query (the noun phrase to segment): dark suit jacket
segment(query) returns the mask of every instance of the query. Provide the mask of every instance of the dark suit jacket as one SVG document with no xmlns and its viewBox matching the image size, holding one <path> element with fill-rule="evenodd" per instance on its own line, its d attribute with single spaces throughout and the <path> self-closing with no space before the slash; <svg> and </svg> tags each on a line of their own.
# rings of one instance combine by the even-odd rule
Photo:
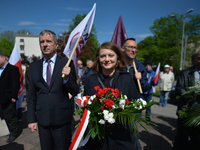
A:
<svg viewBox="0 0 200 150">
<path fill-rule="evenodd" d="M 20 87 L 20 83 L 19 78 L 20 80 L 20 75 L 18 67 L 12 65 L 8 63 L 6 67 L 2 73 L 0 79 L 0 104 L 5 104 L 11 102 L 12 97 L 13 98 L 17 100 L 18 100 L 18 92 Z"/>
<path fill-rule="evenodd" d="M 63 84 L 62 71 L 63 68 L 66 64 L 68 60 L 67 58 L 63 58 L 59 56 L 57 56 L 52 76 L 50 86 L 50 88 L 47 84 L 43 78 L 42 74 L 43 72 L 43 59 L 40 60 L 30 64 L 29 69 L 29 85 L 27 101 L 27 105 L 28 111 L 27 110 L 28 119 L 28 123 L 33 123 L 37 122 L 39 124 L 43 126 L 47 126 L 51 125 L 56 126 L 63 125 L 67 123 L 70 123 L 72 118 L 72 114 L 71 107 L 68 95 L 68 92 L 72 94 L 72 95 L 76 95 L 77 94 L 79 90 L 78 86 L 76 82 L 75 69 L 72 61 L 70 64 L 71 70 L 69 77 L 69 79 L 66 84 Z"/>
</svg>

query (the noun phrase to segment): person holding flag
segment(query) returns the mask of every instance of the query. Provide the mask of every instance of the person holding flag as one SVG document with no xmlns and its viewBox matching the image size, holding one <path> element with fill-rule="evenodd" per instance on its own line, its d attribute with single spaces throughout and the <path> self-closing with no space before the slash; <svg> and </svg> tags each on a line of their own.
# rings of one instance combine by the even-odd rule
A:
<svg viewBox="0 0 200 150">
<path fill-rule="evenodd" d="M 34 132 L 39 128 L 39 135 L 41 147 L 42 150 L 46 150 L 61 149 L 68 150 L 71 143 L 71 126 L 72 114 L 70 102 L 68 94 L 69 93 L 74 96 L 78 94 L 79 88 L 76 82 L 75 68 L 72 61 L 67 67 L 66 65 L 69 59 L 57 55 L 56 50 L 58 45 L 57 41 L 57 37 L 55 33 L 49 30 L 45 30 L 40 33 L 39 37 L 40 47 L 43 54 L 44 58 L 41 59 L 30 64 L 29 69 L 29 86 L 27 100 L 27 108 L 28 126 L 31 131 Z M 62 78 L 62 74 L 65 76 Z"/>
<path fill-rule="evenodd" d="M 16 102 L 18 99 L 18 92 L 20 88 L 20 77 L 19 68 L 10 64 L 7 60 L 5 55 L 1 52 L 0 53 L 0 115 L 5 121 L 7 125 L 10 132 L 9 138 L 5 141 L 8 143 L 10 143 L 12 142 L 17 138 L 18 134 L 18 119 L 16 113 Z"/>
<path fill-rule="evenodd" d="M 154 84 L 154 81 L 155 73 L 152 68 L 152 64 L 151 60 L 147 60 L 145 63 L 145 66 L 147 71 L 147 75 L 148 83 L 149 87 L 147 91 L 142 94 L 142 96 L 147 103 L 151 100 L 152 100 L 153 87 L 151 87 L 157 85 L 158 81 L 157 80 Z M 150 120 L 151 111 L 151 107 L 150 107 L 146 109 L 146 120 L 150 121 L 151 119 Z"/>
<path fill-rule="evenodd" d="M 134 81 L 138 88 L 138 93 L 142 94 L 142 93 L 147 91 L 149 87 L 147 77 L 147 73 L 146 69 L 142 63 L 135 58 L 136 57 L 137 49 L 137 43 L 136 43 L 134 38 L 129 38 L 124 41 L 122 46 L 121 49 L 124 55 L 124 58 L 127 66 L 126 67 L 124 70 L 130 73 Z M 135 62 L 135 66 L 133 66 L 133 62 Z M 139 80 L 139 85 L 137 81 L 137 80 Z M 143 92 L 141 92 L 140 88 L 141 88 Z"/>
</svg>

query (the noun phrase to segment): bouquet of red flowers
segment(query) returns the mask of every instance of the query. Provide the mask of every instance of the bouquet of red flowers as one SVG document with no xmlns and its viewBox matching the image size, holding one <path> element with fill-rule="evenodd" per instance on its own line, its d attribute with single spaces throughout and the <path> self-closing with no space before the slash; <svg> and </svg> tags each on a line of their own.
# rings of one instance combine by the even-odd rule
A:
<svg viewBox="0 0 200 150">
<path fill-rule="evenodd" d="M 110 124 L 116 123 L 116 119 L 125 128 L 127 128 L 127 122 L 131 130 L 135 129 L 137 130 L 136 122 L 137 122 L 141 125 L 140 121 L 141 122 L 148 123 L 142 115 L 142 113 L 136 113 L 151 106 L 156 103 L 153 100 L 148 103 L 142 99 L 141 98 L 137 100 L 130 101 L 128 100 L 126 95 L 122 95 L 122 94 L 118 89 L 106 88 L 101 89 L 98 85 L 94 89 L 98 92 L 92 96 L 87 96 L 81 97 L 77 99 L 76 103 L 80 108 L 76 113 L 83 116 L 85 108 L 90 111 L 88 130 L 88 135 L 89 133 L 93 139 L 96 135 L 97 135 L 99 139 L 104 139 L 106 132 L 105 132 L 110 126 Z"/>
</svg>

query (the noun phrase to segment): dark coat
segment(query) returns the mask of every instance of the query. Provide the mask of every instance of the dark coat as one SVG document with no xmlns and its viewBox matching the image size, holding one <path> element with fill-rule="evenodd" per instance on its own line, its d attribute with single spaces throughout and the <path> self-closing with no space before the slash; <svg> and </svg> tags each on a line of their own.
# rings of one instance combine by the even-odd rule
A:
<svg viewBox="0 0 200 150">
<path fill-rule="evenodd" d="M 147 71 L 143 64 L 135 58 L 134 58 L 136 66 L 137 71 L 141 73 L 141 78 L 140 82 L 141 86 L 143 92 L 146 92 L 149 88 L 147 76 Z M 135 82 L 135 84 L 137 87 L 138 93 L 140 93 L 139 88 L 137 81 L 137 79 L 135 77 L 135 72 L 133 67 L 131 67 L 129 71 L 129 73 L 130 73 L 132 77 L 134 82 Z M 127 72 L 127 68 L 123 68 L 125 69 L 123 70 Z"/>
<path fill-rule="evenodd" d="M 114 124 L 110 125 L 110 133 L 109 131 L 107 138 L 106 136 L 104 140 L 99 141 L 98 137 L 95 137 L 95 139 L 90 138 L 88 142 L 83 148 L 83 150 L 92 150 L 94 149 L 99 150 L 118 149 L 128 150 L 137 149 L 135 148 L 138 143 L 138 139 L 134 139 L 129 129 L 125 129 L 122 125 L 117 122 Z M 117 88 L 122 94 L 127 96 L 129 100 L 134 100 L 139 98 L 139 97 L 135 83 L 134 83 L 130 74 L 126 72 L 115 72 L 113 80 L 110 81 L 111 88 Z M 96 74 L 92 74 L 89 78 L 86 79 L 84 89 L 84 95 L 88 95 L 90 96 L 95 94 L 96 92 L 93 88 L 98 85 L 102 88 L 103 88 L 99 82 Z M 104 78 L 102 74 L 99 74 L 99 78 L 100 78 L 102 82 L 104 82 Z"/>
<path fill-rule="evenodd" d="M 28 110 L 27 113 L 28 119 L 28 123 L 33 123 L 37 122 L 39 124 L 43 126 L 47 126 L 51 125 L 56 126 L 63 125 L 67 123 L 70 123 L 72 118 L 72 114 L 71 107 L 68 95 L 68 92 L 75 96 L 76 94 L 77 96 L 79 89 L 76 80 L 75 69 L 72 61 L 70 64 L 71 70 L 69 77 L 69 79 L 66 84 L 63 84 L 62 71 L 63 68 L 66 64 L 68 60 L 67 58 L 63 58 L 59 56 L 57 56 L 51 80 L 50 87 L 47 84 L 43 78 L 42 74 L 43 70 L 43 59 L 40 60 L 30 64 L 29 69 L 29 85 L 27 101 L 27 106 Z"/>
<path fill-rule="evenodd" d="M 12 65 L 8 63 L 6 67 L 2 73 L 0 79 L 0 104 L 5 104 L 11 102 L 11 99 L 14 98 L 16 100 L 18 100 L 18 92 L 20 87 L 20 83 L 19 78 L 20 80 L 20 75 L 18 67 Z"/>
<path fill-rule="evenodd" d="M 179 99 L 178 111 L 179 110 L 181 109 L 183 105 L 186 105 L 189 101 L 189 107 L 196 102 L 196 99 L 195 99 L 191 97 L 186 96 L 188 95 L 183 96 L 182 94 L 186 92 L 187 91 L 188 91 L 187 87 L 194 86 L 195 84 L 195 79 L 194 75 L 195 71 L 195 66 L 189 68 L 188 69 L 182 70 L 179 74 L 175 90 L 176 97 L 177 96 L 181 97 Z"/>
<path fill-rule="evenodd" d="M 118 90 L 122 92 L 122 94 L 127 96 L 129 100 L 135 99 L 139 98 L 139 97 L 135 83 L 134 83 L 130 74 L 126 72 L 120 71 L 115 73 L 114 78 L 112 82 L 111 88 L 115 88 L 120 89 Z M 96 74 L 92 74 L 88 79 L 87 77 L 85 82 L 84 89 L 84 95 L 88 95 L 90 96 L 95 94 L 97 92 L 94 89 L 94 87 L 98 85 L 102 88 L 103 88 L 99 82 L 97 78 Z M 104 78 L 102 74 L 99 74 L 99 76 L 103 83 Z"/>
</svg>

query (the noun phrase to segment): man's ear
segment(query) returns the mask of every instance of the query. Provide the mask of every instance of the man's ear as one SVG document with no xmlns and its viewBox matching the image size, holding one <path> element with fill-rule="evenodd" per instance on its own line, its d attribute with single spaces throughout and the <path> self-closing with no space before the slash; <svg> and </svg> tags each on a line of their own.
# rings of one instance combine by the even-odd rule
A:
<svg viewBox="0 0 200 150">
<path fill-rule="evenodd" d="M 126 51 L 125 50 L 124 46 L 122 46 L 121 49 L 122 52 Z"/>
</svg>

